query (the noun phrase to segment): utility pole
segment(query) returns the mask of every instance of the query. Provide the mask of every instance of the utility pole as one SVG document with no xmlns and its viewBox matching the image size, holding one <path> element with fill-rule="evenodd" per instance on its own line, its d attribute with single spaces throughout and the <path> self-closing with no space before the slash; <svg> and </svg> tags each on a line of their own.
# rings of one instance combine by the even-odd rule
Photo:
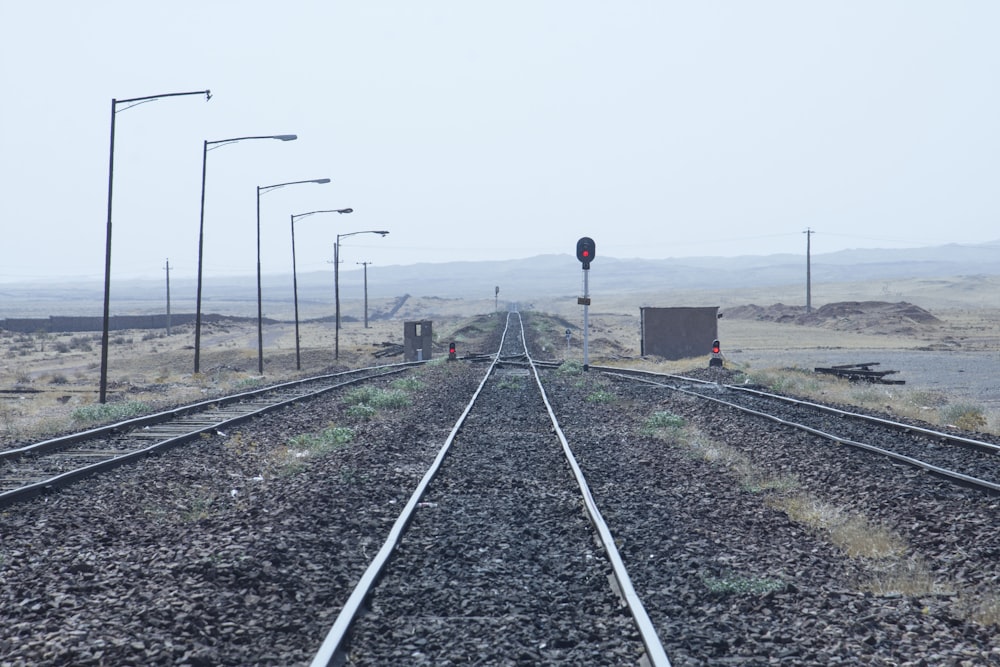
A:
<svg viewBox="0 0 1000 667">
<path fill-rule="evenodd" d="M 806 287 L 806 309 L 807 313 L 810 313 L 812 309 L 811 304 L 811 235 L 816 233 L 807 227 L 807 230 L 803 232 L 807 237 L 807 264 Z"/>
<path fill-rule="evenodd" d="M 165 267 L 166 275 L 166 329 L 167 336 L 171 336 L 171 320 L 170 297 L 170 271 L 169 258 L 167 258 Z"/>
<path fill-rule="evenodd" d="M 373 262 L 357 262 L 357 264 L 363 265 L 364 283 L 364 328 L 369 328 L 368 319 L 368 300 L 367 277 L 367 266 Z"/>
</svg>

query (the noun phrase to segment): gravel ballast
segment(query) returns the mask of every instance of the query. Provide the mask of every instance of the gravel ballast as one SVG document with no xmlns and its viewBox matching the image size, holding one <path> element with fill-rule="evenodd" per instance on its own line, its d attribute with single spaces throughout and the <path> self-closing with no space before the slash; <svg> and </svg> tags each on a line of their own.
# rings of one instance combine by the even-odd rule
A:
<svg viewBox="0 0 1000 667">
<path fill-rule="evenodd" d="M 997 589 L 996 501 L 869 457 L 831 448 L 689 399 L 674 399 L 653 388 L 611 381 L 600 374 L 545 373 L 547 391 L 647 609 L 674 665 L 1000 665 L 996 627 L 977 623 L 960 605 Z M 373 419 L 361 418 L 340 395 L 303 403 L 235 429 L 0 512 L 0 665 L 300 665 L 309 663 L 337 613 L 470 397 L 485 367 L 461 362 L 424 366 L 408 406 L 381 409 Z M 867 586 L 879 564 L 849 556 L 820 530 L 798 523 L 774 505 L 777 491 L 745 488 L 731 469 L 693 454 L 682 439 L 645 428 L 650 414 L 670 411 L 704 437 L 740 450 L 776 478 L 794 478 L 798 489 L 891 529 L 904 538 L 909 557 L 924 564 L 941 590 L 923 594 L 875 594 Z M 295 458 L 294 437 L 332 427 L 350 427 L 354 437 L 327 453 Z M 536 518 L 525 516 L 508 525 L 515 545 Z M 503 632 L 502 624 L 483 622 L 482 632 Z M 554 652 L 537 661 L 559 664 Z"/>
</svg>

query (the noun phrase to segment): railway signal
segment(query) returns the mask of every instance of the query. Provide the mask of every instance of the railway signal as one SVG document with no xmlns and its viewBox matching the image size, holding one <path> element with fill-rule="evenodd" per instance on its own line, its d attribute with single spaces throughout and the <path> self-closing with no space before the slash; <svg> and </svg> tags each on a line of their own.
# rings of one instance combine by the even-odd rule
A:
<svg viewBox="0 0 1000 667">
<path fill-rule="evenodd" d="M 723 367 L 723 357 L 721 351 L 720 341 L 716 338 L 712 343 L 712 349 L 708 367 Z"/>
<path fill-rule="evenodd" d="M 578 298 L 578 304 L 584 305 L 583 344 L 583 352 L 584 356 L 583 367 L 584 372 L 589 370 L 589 353 L 588 342 L 589 336 L 588 315 L 589 307 L 591 303 L 589 295 L 589 274 L 590 264 L 596 253 L 596 245 L 593 239 L 589 237 L 582 237 L 577 241 L 576 252 L 577 259 L 581 262 L 584 273 L 584 294 L 582 298 Z"/>
<path fill-rule="evenodd" d="M 453 361 L 457 359 L 456 348 L 456 343 L 452 341 L 449 345 L 449 353 L 448 360 Z"/>
<path fill-rule="evenodd" d="M 589 270 L 591 261 L 595 258 L 596 248 L 594 240 L 589 237 L 582 237 L 577 241 L 576 254 L 577 258 L 582 264 L 583 270 Z"/>
</svg>

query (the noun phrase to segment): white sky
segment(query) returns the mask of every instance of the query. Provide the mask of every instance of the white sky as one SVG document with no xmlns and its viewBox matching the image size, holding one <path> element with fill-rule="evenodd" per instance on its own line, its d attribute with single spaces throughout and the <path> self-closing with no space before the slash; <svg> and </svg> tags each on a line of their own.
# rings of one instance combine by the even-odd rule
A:
<svg viewBox="0 0 1000 667">
<path fill-rule="evenodd" d="M 1000 3 L 993 1 L 844 0 L 830 1 L 506 0 L 502 2 L 382 0 L 265 2 L 258 0 L 91 1 L 0 0 L 0 226 L 0 281 L 63 277 L 103 281 L 111 100 L 210 89 L 214 97 L 175 97 L 122 110 L 116 115 L 112 276 L 162 278 L 167 258 L 176 277 L 196 273 L 202 142 L 249 135 L 296 133 L 298 142 L 249 141 L 208 152 L 205 274 L 252 274 L 256 269 L 256 186 L 327 177 L 332 184 L 285 187 L 261 197 L 264 273 L 291 271 L 290 214 L 352 206 L 351 216 L 316 215 L 296 223 L 298 271 L 331 270 L 334 234 L 388 228 L 390 236 L 358 235 L 342 244 L 344 271 L 365 260 L 380 265 L 523 257 L 573 252 L 578 236 L 593 236 L 600 256 L 656 258 L 804 252 L 808 226 L 815 254 L 856 247 L 905 247 L 996 241 L 1000 208 Z"/>
</svg>

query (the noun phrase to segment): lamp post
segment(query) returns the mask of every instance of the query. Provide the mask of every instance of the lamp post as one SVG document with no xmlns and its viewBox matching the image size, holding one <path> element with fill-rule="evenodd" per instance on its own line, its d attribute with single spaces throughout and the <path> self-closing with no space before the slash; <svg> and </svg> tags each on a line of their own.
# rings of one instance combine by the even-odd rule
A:
<svg viewBox="0 0 1000 667">
<path fill-rule="evenodd" d="M 296 370 L 301 370 L 300 353 L 299 318 L 297 291 L 297 279 L 294 226 L 297 218 L 301 218 L 320 213 L 328 213 L 349 214 L 353 212 L 353 208 L 342 208 L 344 209 L 323 210 L 313 211 L 301 214 L 295 214 L 291 215 L 291 235 L 293 267 L 293 284 L 295 324 L 296 362 Z"/>
<path fill-rule="evenodd" d="M 284 141 L 292 141 L 297 139 L 297 135 L 291 134 L 281 135 L 247 136 L 213 141 L 205 140 L 203 147 L 203 165 L 201 187 L 201 210 L 200 215 L 197 272 L 196 309 L 194 356 L 194 373 L 200 373 L 200 344 L 203 264 L 203 239 L 207 160 L 207 152 L 216 148 L 246 140 L 269 139 Z"/>
<path fill-rule="evenodd" d="M 383 230 L 366 230 L 337 235 L 334 248 L 335 282 L 335 308 L 336 312 L 335 319 L 335 360 L 339 360 L 339 331 L 341 327 L 339 291 L 339 255 L 340 239 L 359 234 L 371 233 L 385 236 L 390 232 Z"/>
<path fill-rule="evenodd" d="M 112 233 L 113 172 L 114 164 L 115 130 L 116 115 L 120 104 L 129 104 L 122 111 L 137 105 L 158 100 L 163 98 L 196 95 L 205 95 L 207 101 L 211 99 L 211 93 L 207 89 L 202 91 L 162 94 L 120 100 L 113 98 L 111 102 L 111 117 L 109 171 L 107 205 L 106 248 L 103 314 L 103 325 L 101 359 L 99 401 L 102 405 L 106 401 L 108 356 L 109 330 L 111 249 Z"/>
<path fill-rule="evenodd" d="M 263 342 L 262 319 L 261 260 L 260 205 L 260 195 L 290 185 L 311 183 L 322 184 L 330 183 L 330 178 L 322 178 L 282 183 L 265 186 L 257 186 L 257 222 L 256 226 L 257 246 L 257 297 L 258 315 L 257 319 L 258 325 L 258 368 L 259 374 L 263 375 Z"/>
</svg>

